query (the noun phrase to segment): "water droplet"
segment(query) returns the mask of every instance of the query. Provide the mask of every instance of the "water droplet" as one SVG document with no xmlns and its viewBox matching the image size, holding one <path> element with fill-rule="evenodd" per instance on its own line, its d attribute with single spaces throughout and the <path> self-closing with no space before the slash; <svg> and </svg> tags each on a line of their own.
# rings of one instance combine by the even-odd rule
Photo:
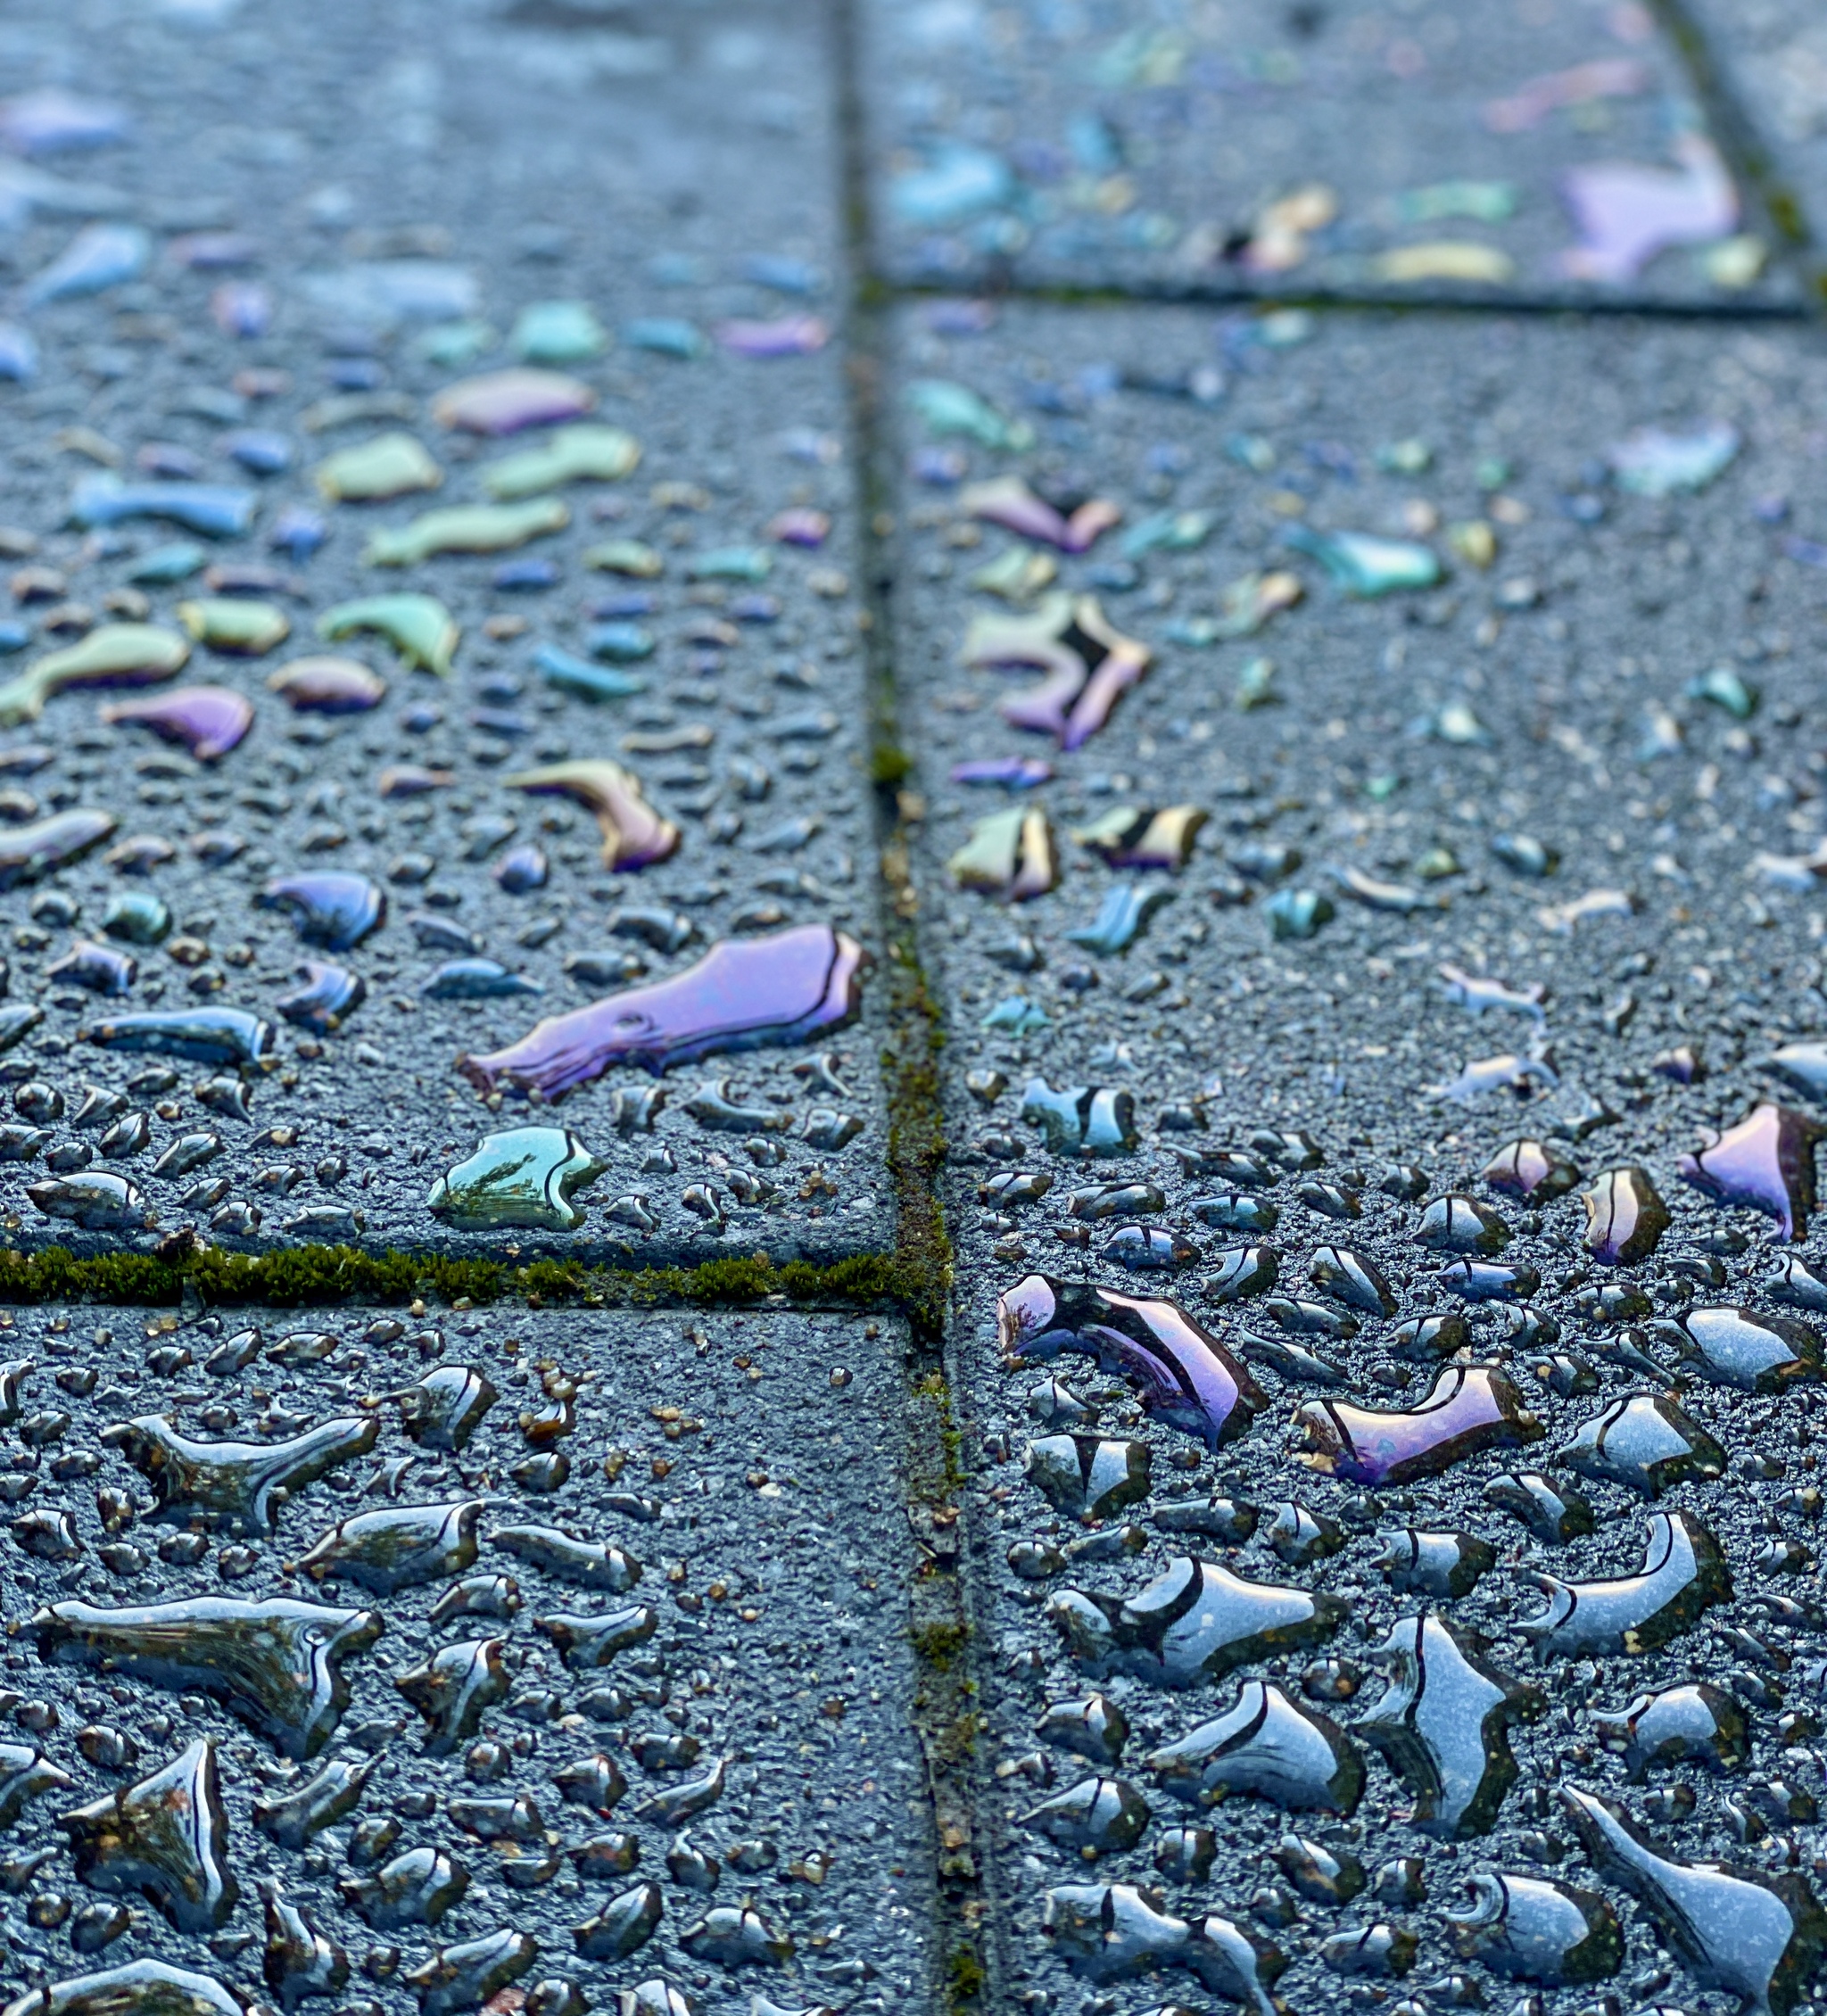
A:
<svg viewBox="0 0 1827 2016">
<path fill-rule="evenodd" d="M 433 400 L 433 416 L 445 427 L 499 437 L 532 426 L 551 425 L 576 419 L 597 405 L 596 392 L 579 380 L 554 371 L 517 367 L 458 382 Z"/>
<path fill-rule="evenodd" d="M 1440 1599 L 1466 1596 L 1496 1564 L 1496 1550 L 1476 1536 L 1459 1532 L 1435 1533 L 1405 1529 L 1379 1535 L 1385 1549 L 1375 1565 L 1389 1578 L 1392 1589 L 1400 1594 L 1419 1594 Z"/>
<path fill-rule="evenodd" d="M 1355 1811 L 1362 1791 L 1365 1768 L 1354 1745 L 1329 1718 L 1295 1704 L 1278 1686 L 1246 1681 L 1234 1708 L 1148 1756 L 1146 1765 L 1166 1791 L 1192 1805 L 1211 1805 L 1231 1793 L 1262 1797 L 1288 1810 L 1328 1812 L 1348 1816 Z"/>
<path fill-rule="evenodd" d="M 1827 1130 L 1800 1112 L 1773 1103 L 1761 1103 L 1740 1122 L 1722 1133 L 1710 1133 L 1700 1151 L 1679 1158 L 1678 1172 L 1683 1179 L 1725 1205 L 1744 1205 L 1776 1219 L 1782 1239 L 1800 1241 L 1806 1235 L 1807 1213 L 1815 1208 L 1815 1148 Z"/>
<path fill-rule="evenodd" d="M 1592 1713 L 1593 1727 L 1603 1747 L 1623 1756 L 1632 1782 L 1642 1782 L 1653 1766 L 1692 1762 L 1725 1774 L 1742 1769 L 1751 1752 L 1750 1733 L 1744 1713 L 1732 1696 L 1703 1681 L 1638 1696 L 1616 1714 Z"/>
<path fill-rule="evenodd" d="M 1583 1425 L 1576 1435 L 1557 1451 L 1555 1459 L 1585 1477 L 1619 1483 L 1649 1499 L 1691 1479 L 1709 1479 L 1724 1475 L 1726 1452 L 1666 1395 L 1638 1393 L 1617 1400 Z"/>
<path fill-rule="evenodd" d="M 1786 2016 L 1804 1995 L 1827 1936 L 1827 1920 L 1804 1880 L 1793 1874 L 1773 1875 L 1723 1863 L 1683 1864 L 1662 1855 L 1619 1805 L 1570 1786 L 1561 1791 L 1561 1804 L 1595 1867 L 1634 1895 L 1701 1984 L 1738 1994 L 1745 2009 Z"/>
<path fill-rule="evenodd" d="M 1610 1905 L 1600 1895 L 1542 1878 L 1484 1872 L 1467 1880 L 1473 1900 L 1470 1910 L 1446 1913 L 1458 1954 L 1502 1975 L 1555 1986 L 1591 1982 L 1616 1975 L 1623 1963 L 1624 1946 L 1623 1931 Z"/>
<path fill-rule="evenodd" d="M 428 1210 L 462 1229 L 479 1230 L 510 1227 L 575 1232 L 586 1222 L 583 1210 L 571 1202 L 575 1192 L 591 1183 L 608 1167 L 594 1157 L 568 1129 L 539 1126 L 486 1136 L 475 1154 L 436 1180 L 426 1201 Z"/>
<path fill-rule="evenodd" d="M 1025 1365 L 1053 1359 L 1062 1349 L 1087 1352 L 1109 1370 L 1121 1371 L 1137 1382 L 1145 1410 L 1155 1417 L 1203 1437 L 1212 1449 L 1244 1432 L 1267 1400 L 1250 1374 L 1218 1340 L 1172 1301 L 1133 1297 L 1036 1275 L 1000 1295 L 997 1306 L 998 1341 L 1012 1364 Z"/>
<path fill-rule="evenodd" d="M 513 549 L 534 538 L 564 529 L 570 522 L 569 508 L 560 500 L 548 496 L 517 503 L 459 506 L 423 514 L 403 527 L 381 529 L 372 534 L 362 556 L 366 565 L 397 566 L 413 565 L 442 553 L 491 553 Z"/>
<path fill-rule="evenodd" d="M 1522 1395 L 1501 1371 L 1487 1367 L 1443 1366 L 1426 1399 L 1413 1411 L 1368 1409 L 1343 1401 L 1314 1400 L 1301 1407 L 1294 1418 L 1302 1440 L 1298 1459 L 1313 1468 L 1360 1483 L 1383 1487 L 1438 1474 L 1478 1450 L 1493 1447 L 1517 1447 L 1539 1439 L 1546 1432 L 1524 1406 Z"/>
<path fill-rule="evenodd" d="M 57 1663 L 86 1665 L 162 1686 L 211 1694 L 288 1756 L 313 1756 L 331 1736 L 351 1694 L 340 1662 L 371 1647 L 384 1626 L 377 1613 L 331 1608 L 278 1598 L 258 1602 L 202 1596 L 136 1608 L 103 1609 L 80 1602 L 62 1602 L 36 1614 L 32 1621 L 41 1658 Z"/>
<path fill-rule="evenodd" d="M 1732 1600 L 1732 1581 L 1725 1559 L 1710 1533 L 1691 1513 L 1650 1513 L 1643 1565 L 1635 1574 L 1608 1580 L 1568 1583 L 1546 1576 L 1537 1578 L 1550 1602 L 1548 1610 L 1517 1626 L 1543 1659 L 1655 1650 L 1688 1628 L 1712 1605 Z"/>
<path fill-rule="evenodd" d="M 1410 1823 L 1428 1833 L 1457 1839 L 1490 1831 L 1518 1771 L 1509 1747 L 1508 1729 L 1541 1711 L 1540 1697 L 1484 1663 L 1476 1642 L 1434 1614 L 1399 1620 L 1376 1654 L 1390 1673 L 1389 1688 L 1371 1710 L 1353 1725 L 1353 1732 L 1379 1749 L 1416 1797 Z"/>
<path fill-rule="evenodd" d="M 364 598 L 335 605 L 318 617 L 318 633 L 333 642 L 357 632 L 372 632 L 384 636 L 406 662 L 443 677 L 449 675 L 461 632 L 444 604 L 429 595 L 399 592 Z"/>
<path fill-rule="evenodd" d="M 1392 592 L 1433 587 L 1443 578 L 1439 559 L 1428 548 L 1413 541 L 1393 540 L 1361 533 L 1318 532 L 1302 524 L 1287 526 L 1283 535 L 1287 544 L 1319 561 L 1334 585 L 1357 599 L 1376 598 Z"/>
<path fill-rule="evenodd" d="M 966 845 L 952 855 L 947 865 L 948 873 L 959 887 L 979 889 L 1010 901 L 1024 901 L 1048 892 L 1058 880 L 1058 867 L 1051 828 L 1044 811 L 1017 807 L 975 822 Z"/>
<path fill-rule="evenodd" d="M 1674 1346 L 1685 1367 L 1718 1384 L 1753 1392 L 1774 1392 L 1798 1383 L 1821 1377 L 1822 1343 L 1815 1330 L 1795 1320 L 1732 1307 L 1699 1307 L 1652 1326 L 1652 1335 Z"/>
<path fill-rule="evenodd" d="M 1278 1951 L 1220 1916 L 1189 1921 L 1163 1913 L 1158 1896 L 1128 1885 L 1062 1886 L 1047 1891 L 1041 1929 L 1072 1971 L 1095 1983 L 1136 1979 L 1166 1966 L 1185 1967 L 1211 1992 L 1243 2004 L 1254 2016 L 1275 2016 L 1269 1987 L 1286 1964 Z"/>
<path fill-rule="evenodd" d="M 1583 1243 L 1596 1260 L 1605 1265 L 1633 1265 L 1652 1252 L 1672 1220 L 1647 1171 L 1633 1165 L 1603 1171 L 1581 1198 L 1587 1216 Z"/>
<path fill-rule="evenodd" d="M 401 1855 L 368 1877 L 341 1880 L 336 1886 L 347 1904 L 359 1914 L 373 1931 L 388 1931 L 435 1923 L 463 1897 L 469 1887 L 469 1875 L 463 1864 L 442 1852 L 421 1847 Z"/>
<path fill-rule="evenodd" d="M 641 1564 L 620 1549 L 605 1543 L 582 1541 L 552 1527 L 528 1525 L 499 1528 L 491 1534 L 489 1543 L 567 1582 L 621 1594 L 641 1580 Z"/>
<path fill-rule="evenodd" d="M 1183 1688 L 1216 1681 L 1236 1666 L 1320 1641 L 1339 1626 L 1346 1607 L 1329 1595 L 1244 1580 L 1216 1563 L 1181 1557 L 1131 1599 L 1063 1590 L 1050 1599 L 1046 1611 L 1076 1661 L 1093 1672 L 1127 1674 L 1159 1687 Z"/>
<path fill-rule="evenodd" d="M 980 616 L 972 621 L 962 654 L 963 664 L 974 667 L 1038 666 L 1046 674 L 1040 683 L 999 703 L 999 712 L 1011 725 L 1054 734 L 1064 749 L 1076 749 L 1105 723 L 1119 698 L 1139 681 L 1152 659 L 1146 647 L 1120 634 L 1107 623 L 1095 599 L 1062 593 L 1046 597 L 1031 614 L 1017 616 Z"/>
</svg>

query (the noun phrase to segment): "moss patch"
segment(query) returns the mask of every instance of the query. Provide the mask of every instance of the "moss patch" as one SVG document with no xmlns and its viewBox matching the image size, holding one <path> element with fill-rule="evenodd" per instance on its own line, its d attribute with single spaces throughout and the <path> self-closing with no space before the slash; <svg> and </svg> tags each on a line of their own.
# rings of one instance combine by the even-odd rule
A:
<svg viewBox="0 0 1827 2016">
<path fill-rule="evenodd" d="M 775 1297 L 803 1304 L 901 1305 L 923 1293 L 923 1284 L 910 1283 L 898 1255 L 856 1255 L 824 1267 L 795 1260 L 778 1264 L 765 1255 L 720 1257 L 692 1268 L 616 1269 L 542 1260 L 522 1264 L 397 1251 L 376 1254 L 352 1247 L 317 1245 L 250 1256 L 200 1247 L 171 1254 L 120 1253 L 79 1258 L 65 1248 L 0 1252 L 0 1303 L 97 1302 L 176 1307 L 188 1286 L 210 1303 L 288 1307 L 357 1301 L 384 1305 L 426 1301 L 577 1303 L 630 1306 L 750 1303 Z"/>
</svg>

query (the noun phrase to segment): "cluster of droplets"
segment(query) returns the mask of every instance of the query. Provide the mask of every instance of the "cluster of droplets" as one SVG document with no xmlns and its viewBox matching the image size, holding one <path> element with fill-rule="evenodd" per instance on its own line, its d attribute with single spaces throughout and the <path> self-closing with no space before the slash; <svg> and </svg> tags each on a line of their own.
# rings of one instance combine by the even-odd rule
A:
<svg viewBox="0 0 1827 2016">
<path fill-rule="evenodd" d="M 93 424 L 63 431 L 36 522 L 0 529 L 20 616 L 0 636 L 25 669 L 0 683 L 0 885 L 12 889 L 10 998 L 0 1011 L 0 1045 L 36 1052 L 27 1085 L 84 1117 L 69 1136 L 28 1124 L 8 1133 L 16 1228 L 42 1237 L 178 1232 L 203 1240 L 413 1243 L 505 1232 L 620 1257 L 737 1235 L 767 1241 L 783 1219 L 842 1248 L 880 1239 L 880 1197 L 852 1142 L 880 1143 L 874 1088 L 845 1083 L 832 1057 L 802 1089 L 765 1067 L 679 1095 L 628 1089 L 624 1067 L 658 1074 L 723 1051 L 803 1043 L 857 1013 L 864 963 L 851 911 L 858 840 L 854 708 L 860 647 L 848 578 L 826 555 L 845 496 L 831 434 L 807 423 L 779 430 L 771 499 L 751 499 L 707 450 L 655 449 L 599 410 L 629 399 L 621 358 L 723 384 L 786 359 L 789 403 L 814 420 L 828 392 L 824 324 L 814 312 L 728 318 L 709 338 L 679 318 L 640 317 L 611 331 L 583 300 L 527 300 L 504 335 L 481 320 L 479 275 L 416 244 L 302 281 L 291 255 L 231 229 L 169 236 L 110 222 L 85 227 L 31 285 L 7 354 L 17 380 L 63 382 L 66 336 L 132 289 L 187 312 L 199 277 L 214 288 L 194 355 L 226 382 L 149 385 L 131 415 L 104 392 Z M 132 145 L 136 122 L 124 107 L 54 91 L 12 100 L 33 156 Z M 397 1161 L 351 1171 L 310 1109 L 350 1068 Z M 810 263 L 750 257 L 745 285 L 801 304 L 825 285 Z M 509 1125 L 521 1101 L 548 1101 L 613 1072 L 571 1127 Z M 206 1117 L 184 1111 L 183 1065 L 213 1072 Z M 287 332 L 318 282 L 320 356 Z M 273 1135 L 317 1139 L 295 1163 L 264 1160 Z M 112 1078 L 107 1054 L 161 1064 Z M 585 1204 L 576 1194 L 613 1169 L 616 1187 Z M 439 1117 L 414 1124 L 430 1075 Z M 250 1120 L 255 1103 L 282 1109 L 277 1128 Z M 459 1063 L 491 1111 L 475 1114 Z"/>
<path fill-rule="evenodd" d="M 477 2006 L 513 1982 L 544 2016 L 590 2007 L 604 1971 L 630 1981 L 668 1945 L 680 1984 L 656 1976 L 640 1994 L 679 1997 L 721 1980 L 866 1978 L 818 1904 L 833 1852 L 782 1841 L 752 1756 L 727 1725 L 717 1662 L 690 1623 L 724 1606 L 741 1633 L 759 1616 L 723 1578 L 655 1557 L 682 1443 L 690 1449 L 705 1423 L 657 1404 L 642 1426 L 593 1405 L 593 1382 L 495 1337 L 488 1369 L 473 1362 L 499 1326 L 463 1321 L 464 1338 L 388 1316 L 287 1331 L 157 1320 L 126 1351 L 104 1326 L 86 1344 L 58 1318 L 0 1375 L 15 1590 L 31 1589 L 5 1704 L 20 1736 L 0 1747 L 0 1814 L 14 1838 L 4 1866 L 14 1965 L 55 1971 L 62 1949 L 93 1972 L 71 2010 L 138 1991 L 223 1995 L 206 1977 L 256 1975 L 282 2004 L 406 1989 L 426 2012 Z"/>
</svg>

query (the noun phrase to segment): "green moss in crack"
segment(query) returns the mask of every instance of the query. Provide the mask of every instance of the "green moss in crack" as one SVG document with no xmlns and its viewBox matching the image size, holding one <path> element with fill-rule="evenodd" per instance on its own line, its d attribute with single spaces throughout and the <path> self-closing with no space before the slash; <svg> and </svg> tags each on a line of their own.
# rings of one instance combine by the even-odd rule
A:
<svg viewBox="0 0 1827 2016">
<path fill-rule="evenodd" d="M 910 1283 L 917 1284 L 907 1303 L 915 1327 L 932 1339 L 943 1330 L 953 1276 L 954 1253 L 940 1201 L 939 1180 L 946 1157 L 940 1062 L 945 1045 L 944 1021 L 919 964 L 910 934 L 904 934 L 893 946 L 889 966 L 893 1044 L 883 1053 L 882 1065 L 889 1095 L 888 1160 L 897 1205 L 897 1247 Z"/>
<path fill-rule="evenodd" d="M 930 1621 L 914 1627 L 909 1631 L 909 1639 L 917 1657 L 924 1664 L 942 1673 L 949 1673 L 955 1661 L 963 1654 L 969 1639 L 968 1626 L 961 1621 L 948 1619 Z"/>
<path fill-rule="evenodd" d="M 442 1302 L 514 1301 L 617 1306 L 747 1304 L 776 1296 L 800 1304 L 900 1305 L 909 1296 L 905 1268 L 898 1254 L 861 1254 L 823 1266 L 798 1260 L 778 1265 L 765 1255 L 726 1256 L 692 1268 L 598 1269 L 563 1260 L 538 1260 L 522 1264 L 394 1251 L 374 1254 L 351 1246 L 308 1246 L 254 1255 L 233 1254 L 200 1245 L 169 1253 L 117 1253 L 79 1257 L 64 1248 L 0 1252 L 0 1303 L 87 1302 L 176 1307 L 188 1284 L 210 1304 L 288 1307 L 349 1301 L 395 1304 L 422 1299 Z"/>
<path fill-rule="evenodd" d="M 953 1948 L 947 1962 L 947 2003 L 954 2007 L 980 2000 L 987 1985 L 987 1975 L 980 1958 L 971 1946 L 962 1944 Z"/>
</svg>

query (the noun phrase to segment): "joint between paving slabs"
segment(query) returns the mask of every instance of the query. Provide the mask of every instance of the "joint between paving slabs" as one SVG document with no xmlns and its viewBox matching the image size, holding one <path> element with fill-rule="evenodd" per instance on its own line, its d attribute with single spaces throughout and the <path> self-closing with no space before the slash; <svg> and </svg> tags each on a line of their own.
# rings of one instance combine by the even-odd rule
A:
<svg viewBox="0 0 1827 2016">
<path fill-rule="evenodd" d="M 1186 308 L 1242 310 L 1265 315 L 1288 310 L 1338 314 L 1445 316 L 1532 319 L 1575 317 L 1589 320 L 1620 318 L 1682 324 L 1792 323 L 1814 319 L 1814 310 L 1806 301 L 1656 302 L 1624 295 L 1616 299 L 1591 298 L 1549 291 L 1534 294 L 1506 291 L 1502 297 L 1440 289 L 1425 296 L 1370 289 L 1282 287 L 1272 293 L 1226 283 L 1133 282 L 1095 286 L 1038 282 L 980 271 L 945 286 L 874 277 L 869 292 L 872 304 L 881 306 L 950 299 L 963 293 L 999 304 L 1064 308 L 1082 310 Z M 1806 242 L 1795 199 L 1779 194 L 1763 200 L 1786 202 Z M 1827 281 L 1805 267 L 1811 291 L 1819 294 Z"/>
<path fill-rule="evenodd" d="M 871 768 L 878 825 L 880 918 L 890 1037 L 881 1061 L 889 1108 L 888 1161 L 897 1210 L 897 1248 L 911 1331 L 905 1510 L 920 1555 L 909 1592 L 908 1636 L 918 1666 L 914 1714 L 931 1808 L 937 1894 L 935 2005 L 947 2012 L 973 2011 L 996 1999 L 996 1974 L 987 1932 L 988 1895 L 979 1847 L 980 1697 L 974 1667 L 980 1646 L 963 1574 L 963 1473 L 947 1355 L 954 1252 L 940 1194 L 946 1150 L 940 1070 L 946 1038 L 944 1013 L 929 983 L 922 950 L 920 895 L 913 876 L 911 839 L 924 809 L 908 786 L 914 771 L 900 732 L 894 630 L 889 428 L 881 406 L 887 315 L 896 296 L 869 271 L 871 233 L 854 8 L 845 0 L 832 0 L 831 21 L 839 82 L 843 189 L 850 282 L 846 368 L 859 499 L 865 603 L 864 646 L 872 725 Z"/>
<path fill-rule="evenodd" d="M 910 1301 L 904 1267 L 894 1254 L 859 1254 L 827 1265 L 773 1260 L 765 1254 L 725 1256 L 691 1268 L 628 1269 L 586 1267 L 566 1261 L 460 1259 L 397 1249 L 376 1253 L 349 1246 L 316 1245 L 253 1255 L 227 1253 L 179 1234 L 153 1252 L 79 1256 L 62 1247 L 0 1252 L 0 1306 L 70 1302 L 147 1307 L 211 1306 L 285 1309 L 358 1301 L 386 1306 L 436 1302 L 455 1308 L 507 1301 L 540 1306 L 713 1309 L 732 1306 L 898 1310 Z"/>
</svg>

